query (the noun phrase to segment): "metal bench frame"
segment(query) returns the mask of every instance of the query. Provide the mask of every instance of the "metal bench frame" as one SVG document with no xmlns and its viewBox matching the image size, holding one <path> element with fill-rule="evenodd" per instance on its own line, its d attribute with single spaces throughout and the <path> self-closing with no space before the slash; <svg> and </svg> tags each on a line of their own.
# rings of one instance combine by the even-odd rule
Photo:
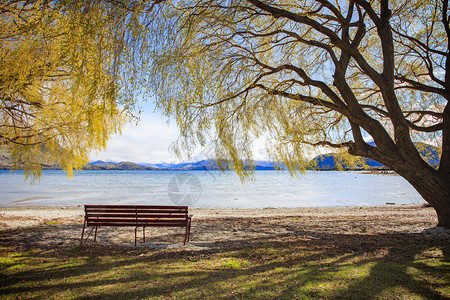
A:
<svg viewBox="0 0 450 300">
<path fill-rule="evenodd" d="M 137 245 L 137 229 L 143 226 L 143 239 L 145 244 L 145 227 L 186 227 L 185 231 L 184 246 L 190 239 L 191 216 L 188 213 L 188 206 L 160 206 L 138 205 L 85 205 L 85 215 L 83 228 L 80 242 L 80 246 L 87 241 L 93 230 L 95 230 L 94 243 L 96 240 L 98 228 L 103 226 L 126 227 L 135 227 L 135 248 Z M 84 237 L 86 227 L 92 227 L 92 228 L 85 240 Z"/>
</svg>

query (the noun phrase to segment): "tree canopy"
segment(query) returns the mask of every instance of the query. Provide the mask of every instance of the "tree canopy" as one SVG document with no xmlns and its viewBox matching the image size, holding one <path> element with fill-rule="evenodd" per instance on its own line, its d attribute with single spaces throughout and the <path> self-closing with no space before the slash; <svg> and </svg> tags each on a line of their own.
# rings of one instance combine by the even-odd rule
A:
<svg viewBox="0 0 450 300">
<path fill-rule="evenodd" d="M 255 0 L 192 0 L 188 1 L 166 1 L 152 24 L 154 52 L 153 70 L 151 80 L 162 112 L 175 118 L 180 128 L 181 136 L 178 150 L 187 152 L 210 141 L 214 141 L 217 157 L 231 160 L 244 177 L 241 161 L 252 158 L 250 147 L 253 137 L 266 136 L 269 141 L 267 148 L 272 157 L 294 169 L 301 165 L 305 146 L 322 146 L 341 149 L 353 155 L 371 158 L 391 168 L 407 179 L 429 203 L 437 209 L 440 225 L 450 226 L 450 120 L 448 102 L 450 95 L 450 76 L 448 72 L 450 32 L 447 1 L 377 1 L 355 0 L 344 1 L 312 0 L 291 1 Z M 413 142 L 437 139 L 442 139 L 442 157 L 438 170 L 431 167 L 421 157 Z M 368 144 L 363 137 L 371 135 L 375 144 Z"/>
<path fill-rule="evenodd" d="M 135 13 L 144 11 L 146 7 L 135 2 L 127 2 L 128 5 L 103 1 L 56 1 L 36 0 L 32 1 L 3 1 L 0 6 L 0 147 L 9 150 L 17 168 L 22 168 L 29 174 L 40 175 L 41 164 L 58 164 L 71 174 L 73 169 L 78 169 L 88 161 L 88 155 L 93 151 L 105 149 L 107 139 L 113 134 L 120 132 L 121 127 L 137 112 L 134 87 L 141 81 L 142 61 L 138 50 L 144 44 L 138 44 L 133 38 L 141 29 L 145 18 Z"/>
<path fill-rule="evenodd" d="M 82 165 L 90 151 L 104 148 L 107 139 L 121 128 L 135 107 L 134 94 L 137 86 L 146 86 L 154 92 L 158 107 L 165 115 L 175 119 L 181 134 L 177 152 L 190 153 L 197 146 L 213 142 L 217 159 L 226 165 L 230 159 L 238 173 L 244 178 L 247 174 L 243 166 L 252 156 L 251 142 L 258 137 L 268 138 L 267 150 L 274 159 L 293 170 L 302 166 L 305 147 L 333 147 L 353 155 L 371 158 L 394 170 L 410 182 L 423 197 L 437 210 L 439 225 L 450 227 L 450 108 L 449 39 L 450 33 L 448 1 L 390 0 L 299 0 L 198 0 L 178 1 L 100 0 L 20 1 L 12 0 L 0 4 L 1 30 L 0 105 L 0 145 L 10 150 L 14 158 L 28 170 L 39 169 L 39 164 L 56 162 L 69 171 Z M 435 169 L 422 158 L 414 142 L 441 139 L 442 153 L 439 167 Z M 372 137 L 375 143 L 366 143 L 366 136 Z"/>
</svg>

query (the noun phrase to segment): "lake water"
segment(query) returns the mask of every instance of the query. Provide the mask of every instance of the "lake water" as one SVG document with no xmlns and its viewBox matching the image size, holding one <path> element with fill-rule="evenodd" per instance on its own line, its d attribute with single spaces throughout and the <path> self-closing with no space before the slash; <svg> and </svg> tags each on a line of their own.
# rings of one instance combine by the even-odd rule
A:
<svg viewBox="0 0 450 300">
<path fill-rule="evenodd" d="M 0 206 L 32 206 L 36 205 L 55 206 L 68 206 L 88 204 L 131 204 L 154 205 L 188 205 L 192 207 L 222 207 L 245 208 L 286 207 L 330 206 L 354 206 L 383 205 L 387 203 L 404 204 L 419 204 L 424 202 L 418 193 L 400 176 L 379 174 L 365 174 L 361 172 L 322 172 L 310 171 L 292 178 L 287 172 L 267 171 L 256 171 L 254 180 L 243 184 L 235 173 L 225 174 L 219 171 L 90 171 L 76 172 L 74 178 L 69 179 L 63 171 L 44 171 L 42 177 L 35 183 L 25 182 L 21 172 L 0 171 Z"/>
</svg>

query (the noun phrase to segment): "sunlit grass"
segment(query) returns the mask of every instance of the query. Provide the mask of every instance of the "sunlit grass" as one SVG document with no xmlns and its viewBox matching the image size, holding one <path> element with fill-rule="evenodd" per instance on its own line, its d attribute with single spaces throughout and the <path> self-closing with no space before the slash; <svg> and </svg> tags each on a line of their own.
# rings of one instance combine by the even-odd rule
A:
<svg viewBox="0 0 450 300">
<path fill-rule="evenodd" d="M 64 299 L 89 297 L 110 298 L 250 298 L 310 299 L 317 298 L 390 299 L 394 298 L 417 299 L 436 299 L 450 297 L 449 277 L 450 265 L 445 253 L 447 249 L 434 242 L 425 240 L 417 241 L 404 239 L 402 243 L 378 236 L 381 245 L 370 249 L 360 246 L 350 249 L 351 243 L 337 246 L 321 242 L 299 240 L 257 244 L 244 248 L 205 253 L 180 250 L 161 251 L 126 249 L 119 251 L 104 248 L 100 245 L 45 252 L 31 251 L 19 253 L 7 248 L 0 248 L 0 294 L 7 298 L 47 298 Z"/>
</svg>

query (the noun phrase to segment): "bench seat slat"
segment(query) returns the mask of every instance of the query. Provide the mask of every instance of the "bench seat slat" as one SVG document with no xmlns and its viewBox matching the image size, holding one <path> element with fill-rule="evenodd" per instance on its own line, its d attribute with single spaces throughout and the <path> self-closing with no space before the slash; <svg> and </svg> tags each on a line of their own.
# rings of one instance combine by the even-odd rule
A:
<svg viewBox="0 0 450 300">
<path fill-rule="evenodd" d="M 141 222 L 137 223 L 139 224 L 133 223 L 112 222 L 110 223 L 97 222 L 93 222 L 88 225 L 90 226 L 96 226 L 100 227 L 105 226 L 128 227 L 184 227 L 186 226 L 186 222 L 180 223 L 181 222 L 176 223 L 172 222 L 173 223 L 169 223 Z"/>
<path fill-rule="evenodd" d="M 89 219 L 86 221 L 90 224 L 94 222 L 97 223 L 104 223 L 121 222 L 125 223 L 148 222 L 152 222 L 156 223 L 158 222 L 162 223 L 173 222 L 179 222 L 181 223 L 186 222 L 186 219 L 137 219 L 139 220 L 133 219 L 116 219 L 112 218 L 110 219 Z"/>
<path fill-rule="evenodd" d="M 113 217 L 130 218 L 135 218 L 136 220 L 136 217 L 141 218 L 162 218 L 160 217 L 169 218 L 173 218 L 186 219 L 187 215 L 175 214 L 169 214 L 171 215 L 165 214 L 155 214 L 141 213 L 133 214 L 113 213 L 109 214 L 101 213 L 89 213 L 87 216 L 88 219 L 100 217 L 105 218 Z"/>
<path fill-rule="evenodd" d="M 132 208 L 141 209 L 182 209 L 188 210 L 188 206 L 162 206 L 136 205 L 85 205 L 85 208 L 88 209 L 104 208 L 109 209 L 128 209 Z"/>
<path fill-rule="evenodd" d="M 154 209 L 141 209 L 137 210 L 133 209 L 86 209 L 86 213 L 137 213 L 135 212 L 142 213 L 174 213 L 187 214 L 188 210 L 175 209 L 171 210 L 167 209 L 158 209 L 160 210 Z"/>
</svg>

